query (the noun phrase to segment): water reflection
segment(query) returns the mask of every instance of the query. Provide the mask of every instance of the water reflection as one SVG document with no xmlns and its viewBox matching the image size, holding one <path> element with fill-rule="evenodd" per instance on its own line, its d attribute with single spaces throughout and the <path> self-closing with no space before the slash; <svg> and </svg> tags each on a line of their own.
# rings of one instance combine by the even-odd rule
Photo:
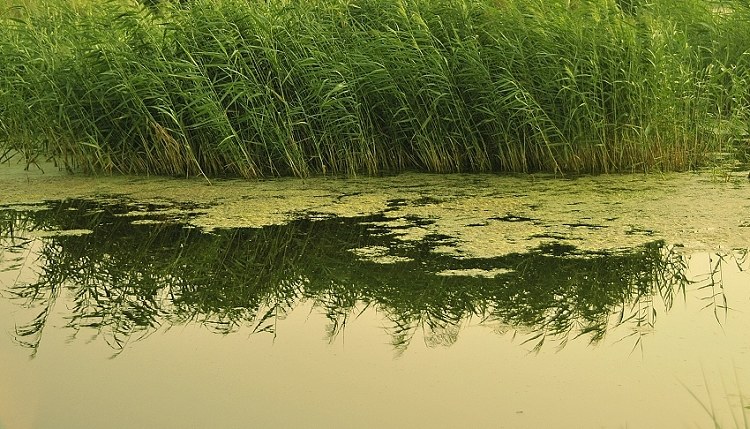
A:
<svg viewBox="0 0 750 429">
<path fill-rule="evenodd" d="M 15 339 L 36 354 L 52 310 L 67 312 L 66 325 L 73 337 L 82 332 L 94 332 L 117 351 L 162 327 L 196 322 L 224 335 L 245 327 L 256 333 L 278 334 L 278 321 L 301 304 L 310 302 L 329 319 L 325 335 L 332 340 L 344 330 L 348 320 L 366 309 L 383 313 L 395 350 L 404 351 L 418 332 L 429 345 L 453 345 L 462 327 L 470 320 L 502 331 L 517 331 L 533 350 L 551 342 L 560 348 L 577 336 L 596 344 L 612 331 L 633 339 L 636 346 L 654 325 L 660 311 L 668 311 L 690 283 L 685 276 L 687 261 L 678 248 L 658 242 L 616 253 L 583 253 L 568 245 L 551 243 L 531 252 L 488 259 L 457 258 L 434 250 L 451 244 L 451 237 L 430 235 L 414 241 L 400 238 L 400 230 L 431 221 L 412 217 L 388 224 L 387 213 L 360 218 L 335 218 L 309 215 L 287 224 L 261 228 L 202 231 L 189 225 L 192 207 L 142 205 L 119 201 L 70 200 L 33 207 L 6 208 L 0 211 L 0 268 L 14 280 L 3 286 L 3 295 L 35 311 L 28 321 L 17 321 Z M 707 304 L 719 319 L 728 306 L 722 290 L 721 270 L 729 255 L 716 259 L 700 285 L 707 291 Z M 731 255 L 740 264 L 747 254 Z"/>
</svg>

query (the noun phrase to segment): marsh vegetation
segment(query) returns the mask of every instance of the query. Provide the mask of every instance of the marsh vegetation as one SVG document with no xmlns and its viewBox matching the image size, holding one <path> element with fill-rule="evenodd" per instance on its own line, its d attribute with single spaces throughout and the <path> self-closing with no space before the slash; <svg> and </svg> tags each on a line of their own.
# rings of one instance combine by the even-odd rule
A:
<svg viewBox="0 0 750 429">
<path fill-rule="evenodd" d="M 250 177 L 290 175 L 379 173 L 411 169 L 436 172 L 485 171 L 611 172 L 687 169 L 746 145 L 750 101 L 750 9 L 744 1 L 532 0 L 334 0 L 294 1 L 199 0 L 151 5 L 114 1 L 98 4 L 53 0 L 15 3 L 6 0 L 0 18 L 0 155 L 23 152 L 28 162 L 51 156 L 68 169 L 79 171 Z"/>
</svg>

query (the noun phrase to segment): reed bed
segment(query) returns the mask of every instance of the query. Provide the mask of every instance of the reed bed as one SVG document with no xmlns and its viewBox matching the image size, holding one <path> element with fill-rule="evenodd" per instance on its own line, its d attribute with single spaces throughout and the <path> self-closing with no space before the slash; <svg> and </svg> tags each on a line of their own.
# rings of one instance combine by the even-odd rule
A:
<svg viewBox="0 0 750 429">
<path fill-rule="evenodd" d="M 71 170 L 90 172 L 254 177 L 284 175 L 343 174 L 378 174 L 409 169 L 434 172 L 541 171 L 564 173 L 683 170 L 704 164 L 713 156 L 746 145 L 750 102 L 750 9 L 744 1 L 668 0 L 277 0 L 196 0 L 148 5 L 113 1 L 91 7 L 87 2 L 48 0 L 0 11 L 0 157 L 21 152 L 30 164 L 40 157 L 52 157 Z"/>
</svg>

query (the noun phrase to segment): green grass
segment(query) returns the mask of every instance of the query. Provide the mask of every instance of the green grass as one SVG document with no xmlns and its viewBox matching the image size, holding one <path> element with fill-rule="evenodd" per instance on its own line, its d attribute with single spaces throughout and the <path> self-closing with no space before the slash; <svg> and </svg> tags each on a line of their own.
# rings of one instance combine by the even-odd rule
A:
<svg viewBox="0 0 750 429">
<path fill-rule="evenodd" d="M 667 0 L 571 1 L 541 0 L 192 0 L 181 7 L 164 2 L 156 9 L 115 0 L 93 8 L 87 2 L 27 1 L 24 9 L 3 8 L 0 35 L 0 155 L 21 151 L 31 163 L 38 156 L 52 157 L 75 171 L 248 177 L 325 174 L 373 174 L 410 169 L 435 172 L 492 171 L 584 173 L 681 170 L 704 164 L 715 154 L 746 146 L 750 99 L 750 9 L 744 1 Z"/>
</svg>

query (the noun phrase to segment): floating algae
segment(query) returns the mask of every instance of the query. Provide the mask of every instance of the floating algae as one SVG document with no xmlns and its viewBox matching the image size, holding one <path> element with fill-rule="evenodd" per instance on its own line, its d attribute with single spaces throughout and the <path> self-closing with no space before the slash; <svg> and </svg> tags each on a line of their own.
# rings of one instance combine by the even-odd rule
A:
<svg viewBox="0 0 750 429">
<path fill-rule="evenodd" d="M 87 177 L 42 173 L 38 171 L 21 172 L 18 165 L 2 166 L 0 170 L 0 204 L 7 206 L 79 197 L 120 196 L 144 204 L 169 204 L 167 215 L 180 217 L 173 207 L 182 205 L 191 209 L 190 224 L 205 230 L 285 224 L 313 213 L 324 216 L 355 217 L 383 214 L 379 226 L 391 227 L 403 241 L 419 240 L 427 236 L 449 237 L 452 241 L 450 249 L 435 247 L 462 257 L 492 257 L 529 250 L 550 242 L 562 241 L 588 251 L 623 249 L 658 240 L 681 245 L 689 249 L 740 248 L 750 243 L 748 183 L 740 173 L 721 181 L 708 174 L 622 175 L 590 176 L 568 179 L 534 176 L 404 174 L 378 178 L 343 178 L 279 179 L 254 181 L 216 180 L 211 185 L 199 179 L 176 179 L 117 176 L 111 177 Z"/>
<path fill-rule="evenodd" d="M 360 258 L 359 259 L 363 261 L 368 261 L 380 264 L 391 264 L 399 262 L 407 262 L 413 260 L 410 258 L 401 256 L 389 255 L 389 248 L 384 246 L 367 246 L 349 250 Z"/>
<path fill-rule="evenodd" d="M 504 274 L 511 272 L 511 270 L 501 268 L 487 269 L 473 268 L 468 269 L 462 269 L 444 270 L 437 273 L 435 275 L 444 276 L 461 276 L 476 277 L 493 278 L 499 275 Z"/>
</svg>

